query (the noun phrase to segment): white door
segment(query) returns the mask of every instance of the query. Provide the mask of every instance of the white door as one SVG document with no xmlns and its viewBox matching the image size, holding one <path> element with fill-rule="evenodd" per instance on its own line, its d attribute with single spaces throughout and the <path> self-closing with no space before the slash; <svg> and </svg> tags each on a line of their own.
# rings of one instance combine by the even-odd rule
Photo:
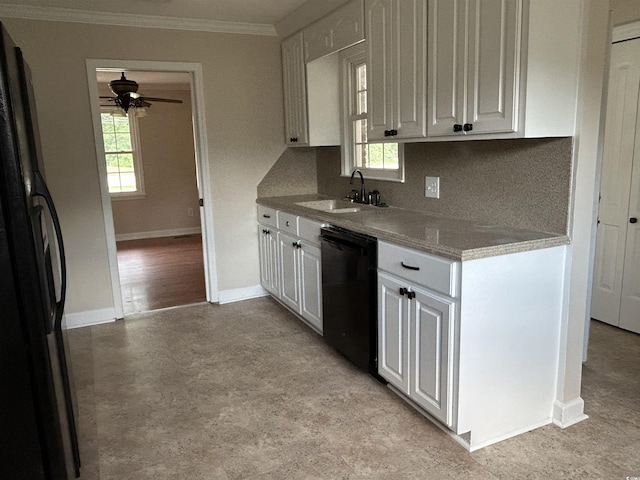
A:
<svg viewBox="0 0 640 480">
<path fill-rule="evenodd" d="M 414 138 L 426 136 L 426 33 L 427 26 L 426 13 L 426 0 L 397 0 L 394 6 L 394 25 L 397 30 L 394 36 L 397 40 L 393 47 L 393 56 L 396 67 L 394 78 L 395 107 L 394 114 L 394 128 L 398 132 L 396 138 Z"/>
<path fill-rule="evenodd" d="M 378 373 L 390 383 L 404 393 L 409 394 L 409 344 L 407 300 L 405 296 L 400 293 L 400 289 L 408 287 L 405 282 L 401 283 L 393 277 L 382 273 L 378 273 Z"/>
<path fill-rule="evenodd" d="M 453 365 L 453 327 L 454 303 L 436 297 L 420 289 L 413 288 L 411 294 L 416 296 L 410 300 L 410 323 L 409 327 L 411 375 L 409 396 L 419 405 L 446 425 L 451 426 L 450 401 L 451 376 L 450 372 Z"/>
<path fill-rule="evenodd" d="M 298 250 L 296 246 L 297 242 L 297 238 L 291 236 L 281 232 L 278 232 L 278 252 L 281 271 L 281 300 L 293 309 L 294 311 L 299 312 L 300 301 L 299 294 L 299 268 L 298 264 L 299 260 Z"/>
<path fill-rule="evenodd" d="M 596 250 L 591 311 L 591 317 L 613 325 L 621 326 L 621 305 L 625 304 L 625 315 L 632 315 L 635 303 L 635 318 L 626 319 L 623 327 L 640 332 L 640 316 L 638 312 L 638 229 L 637 224 L 630 223 L 630 218 L 638 218 L 638 195 L 640 167 L 640 145 L 637 141 L 639 126 L 637 119 L 640 84 L 640 39 L 613 44 L 612 49 L 604 144 Z M 630 205 L 633 173 L 634 205 Z M 623 289 L 623 280 L 630 282 Z"/>
<path fill-rule="evenodd" d="M 392 48 L 394 33 L 392 11 L 396 0 L 367 0 L 365 4 L 366 45 L 367 53 L 367 132 L 369 140 L 385 139 L 385 131 L 393 128 L 393 96 L 394 89 L 393 80 L 395 69 L 393 64 L 394 60 Z"/>
<path fill-rule="evenodd" d="M 285 117 L 285 143 L 289 145 L 304 145 L 308 143 L 306 80 L 303 46 L 303 36 L 301 31 L 282 42 L 283 82 Z"/>
<path fill-rule="evenodd" d="M 428 86 L 428 99 L 427 106 L 429 119 L 428 132 L 430 136 L 436 136 L 459 135 L 454 130 L 454 124 L 462 124 L 464 117 L 463 111 L 465 103 L 463 94 L 464 90 L 465 37 L 464 33 L 465 19 L 464 2 L 447 0 L 428 0 L 429 10 L 428 73 L 429 77 Z"/>
<path fill-rule="evenodd" d="M 319 331 L 323 332 L 322 311 L 322 281 L 321 258 L 321 252 L 319 248 L 303 241 L 299 250 L 300 280 L 301 285 L 300 306 L 301 315 Z"/>
<path fill-rule="evenodd" d="M 469 0 L 467 27 L 469 41 L 467 65 L 467 101 L 465 123 L 472 125 L 471 133 L 512 132 L 516 130 L 516 100 L 515 95 L 518 79 L 516 69 L 519 57 L 519 45 L 521 10 L 521 0 Z"/>
<path fill-rule="evenodd" d="M 628 214 L 627 232 L 624 267 L 624 272 L 622 282 L 622 295 L 620 311 L 620 327 L 640 334 L 640 225 L 638 221 L 640 217 L 640 128 L 636 128 L 636 152 L 631 182 L 631 190 Z"/>
</svg>

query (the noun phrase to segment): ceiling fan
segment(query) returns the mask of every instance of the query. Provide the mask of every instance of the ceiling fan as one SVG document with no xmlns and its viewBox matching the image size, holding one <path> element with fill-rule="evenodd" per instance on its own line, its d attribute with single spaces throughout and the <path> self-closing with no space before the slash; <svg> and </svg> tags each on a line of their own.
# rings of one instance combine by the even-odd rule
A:
<svg viewBox="0 0 640 480">
<path fill-rule="evenodd" d="M 150 101 L 155 102 L 178 103 L 183 103 L 182 100 L 162 98 L 152 97 L 145 96 L 137 92 L 139 87 L 138 83 L 133 80 L 126 79 L 123 71 L 120 79 L 112 80 L 108 85 L 110 90 L 116 96 L 100 96 L 100 99 L 114 102 L 116 106 L 120 107 L 126 115 L 129 109 L 134 108 L 141 109 L 151 107 Z"/>
</svg>

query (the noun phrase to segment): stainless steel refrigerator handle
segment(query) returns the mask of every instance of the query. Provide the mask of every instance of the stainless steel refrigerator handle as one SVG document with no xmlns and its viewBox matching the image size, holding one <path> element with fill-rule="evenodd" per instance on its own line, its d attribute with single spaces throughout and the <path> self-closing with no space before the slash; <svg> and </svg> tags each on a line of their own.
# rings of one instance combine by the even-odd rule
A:
<svg viewBox="0 0 640 480">
<path fill-rule="evenodd" d="M 60 329 L 66 298 L 67 278 L 65 253 L 60 224 L 56 209 L 48 189 L 40 172 L 35 170 L 35 195 L 44 198 L 50 212 L 56 236 L 58 248 L 61 273 L 61 285 L 60 300 L 56 302 L 56 309 L 54 321 L 54 329 Z"/>
</svg>

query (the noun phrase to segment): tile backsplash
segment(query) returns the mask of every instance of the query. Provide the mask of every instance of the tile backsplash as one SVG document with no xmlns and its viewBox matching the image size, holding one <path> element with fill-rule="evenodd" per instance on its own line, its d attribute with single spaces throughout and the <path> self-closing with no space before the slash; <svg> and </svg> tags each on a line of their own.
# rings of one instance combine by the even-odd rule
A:
<svg viewBox="0 0 640 480">
<path fill-rule="evenodd" d="M 572 170 L 572 138 L 531 139 L 414 143 L 405 143 L 405 183 L 365 180 L 365 188 L 369 191 L 375 188 L 381 192 L 382 200 L 391 206 L 494 224 L 565 234 L 567 230 Z M 285 151 L 258 187 L 258 197 L 314 193 L 343 197 L 350 192 L 349 178 L 340 176 L 341 153 L 339 147 L 319 147 L 315 148 L 290 148 Z M 424 197 L 425 176 L 440 177 L 440 199 L 433 199 Z"/>
</svg>

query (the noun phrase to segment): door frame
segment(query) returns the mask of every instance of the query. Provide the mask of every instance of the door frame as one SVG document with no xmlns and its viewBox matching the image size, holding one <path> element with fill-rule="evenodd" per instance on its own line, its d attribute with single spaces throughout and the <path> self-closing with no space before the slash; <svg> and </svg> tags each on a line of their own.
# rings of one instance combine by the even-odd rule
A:
<svg viewBox="0 0 640 480">
<path fill-rule="evenodd" d="M 200 212 L 203 248 L 203 255 L 205 278 L 206 300 L 211 303 L 219 301 L 219 296 L 214 237 L 213 207 L 206 124 L 203 71 L 201 63 L 126 60 L 86 59 L 86 65 L 99 178 L 107 247 L 107 251 L 115 313 L 119 319 L 124 317 L 122 294 L 117 259 L 117 251 L 111 199 L 108 189 L 106 166 L 104 162 L 104 146 L 102 140 L 98 85 L 96 77 L 96 69 L 137 70 L 167 72 L 185 72 L 191 74 L 191 101 L 193 121 L 196 174 L 199 195 L 203 202 Z"/>
</svg>

